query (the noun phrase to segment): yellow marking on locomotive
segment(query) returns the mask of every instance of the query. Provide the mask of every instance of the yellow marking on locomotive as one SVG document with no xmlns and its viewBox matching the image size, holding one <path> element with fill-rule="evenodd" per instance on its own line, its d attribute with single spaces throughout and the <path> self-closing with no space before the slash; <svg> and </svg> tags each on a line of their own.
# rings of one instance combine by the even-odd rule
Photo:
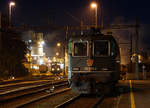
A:
<svg viewBox="0 0 150 108">
<path fill-rule="evenodd" d="M 133 81 L 129 80 L 130 88 L 130 94 L 131 104 L 131 108 L 135 108 L 135 107 L 134 94 L 133 93 L 132 86 L 132 82 Z"/>
</svg>

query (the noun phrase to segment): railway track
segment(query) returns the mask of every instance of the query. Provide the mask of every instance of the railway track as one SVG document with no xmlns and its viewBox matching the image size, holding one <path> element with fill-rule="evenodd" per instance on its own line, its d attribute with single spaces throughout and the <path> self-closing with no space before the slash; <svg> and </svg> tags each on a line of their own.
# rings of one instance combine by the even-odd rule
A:
<svg viewBox="0 0 150 108">
<path fill-rule="evenodd" d="M 96 97 L 98 96 L 84 95 L 80 95 L 76 96 L 70 99 L 63 103 L 56 106 L 55 108 L 97 108 L 98 106 L 99 105 L 100 105 L 103 100 L 105 96 L 103 95 Z"/>
<path fill-rule="evenodd" d="M 45 84 L 39 85 L 35 85 L 31 86 L 23 87 L 16 89 L 15 89 L 5 92 L 0 93 L 0 108 L 6 108 L 4 107 L 9 108 L 9 107 L 12 108 L 21 107 L 27 104 L 30 104 L 31 103 L 47 97 L 60 93 L 70 90 L 68 87 L 67 89 L 68 83 L 67 81 L 57 81 L 55 82 L 49 82 Z"/>
<path fill-rule="evenodd" d="M 36 80 L 38 79 L 26 80 L 17 80 L 17 83 L 16 81 L 8 82 L 0 83 L 0 94 L 5 92 L 13 90 L 17 88 L 17 89 L 22 87 L 22 88 L 35 85 L 39 85 L 43 83 L 49 83 L 57 81 L 61 80 L 54 80 L 53 80 L 49 78 L 50 79 L 40 79 Z M 61 79 L 62 82 L 63 81 L 65 81 L 67 79 Z"/>
<path fill-rule="evenodd" d="M 57 91 L 53 93 L 49 93 L 41 96 L 37 98 L 29 100 L 29 101 L 22 103 L 21 103 L 14 107 L 21 108 L 29 104 L 31 104 L 37 101 L 39 101 L 46 98 L 50 97 L 54 95 L 63 93 L 70 90 L 69 88 L 64 88 L 66 89 L 57 90 Z M 29 97 L 29 99 L 30 99 L 30 98 Z"/>
</svg>

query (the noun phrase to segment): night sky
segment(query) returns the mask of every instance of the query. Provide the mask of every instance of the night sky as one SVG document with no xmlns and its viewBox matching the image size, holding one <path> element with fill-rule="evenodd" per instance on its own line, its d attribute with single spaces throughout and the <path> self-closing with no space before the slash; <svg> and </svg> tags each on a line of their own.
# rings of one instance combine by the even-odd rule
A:
<svg viewBox="0 0 150 108">
<path fill-rule="evenodd" d="M 89 10 L 90 12 L 89 5 L 92 0 L 13 0 L 16 2 L 16 6 L 13 10 L 13 21 L 17 24 L 23 24 L 23 23 L 31 25 L 44 25 L 48 23 L 48 18 L 50 23 L 51 22 L 52 22 L 58 25 L 66 25 L 77 24 L 78 22 L 74 20 L 67 14 L 65 13 L 67 12 L 71 13 L 74 16 L 79 18 L 80 19 L 85 20 L 85 23 L 87 23 L 85 19 L 90 15 Z M 96 0 L 99 2 L 99 6 L 103 7 L 103 8 L 104 23 L 112 23 L 115 19 L 116 17 L 120 16 L 124 17 L 125 21 L 134 21 L 137 15 L 139 17 L 139 21 L 143 24 L 150 24 L 150 15 L 149 13 L 150 9 L 150 5 L 149 7 L 150 1 L 148 0 L 142 0 L 144 1 L 138 0 Z M 0 0 L 0 11 L 5 11 L 3 12 L 8 13 L 8 4 L 10 0 Z M 100 7 L 98 10 L 98 15 L 100 12 Z"/>
<path fill-rule="evenodd" d="M 16 2 L 16 6 L 13 8 L 12 13 L 12 22 L 16 25 L 23 25 L 21 24 L 30 25 L 42 25 L 53 24 L 58 26 L 75 25 L 80 25 L 80 21 L 82 19 L 85 25 L 86 24 L 91 24 L 91 13 L 90 4 L 93 0 L 13 0 Z M 150 1 L 148 0 L 97 0 L 98 4 L 98 25 L 100 22 L 100 11 L 102 7 L 103 15 L 103 19 L 104 25 L 107 24 L 111 24 L 115 22 L 120 22 L 124 24 L 130 23 L 135 24 L 135 20 L 137 16 L 142 27 L 140 35 L 141 47 L 145 46 L 146 45 L 150 50 L 150 29 L 149 31 L 150 25 L 150 15 L 149 13 L 150 9 L 150 5 L 149 7 Z M 0 11 L 4 12 L 4 13 L 8 14 L 8 4 L 11 0 L 0 0 Z M 59 38 L 57 38 L 63 34 L 57 32 L 53 32 L 54 35 L 48 40 L 59 40 Z M 70 16 L 72 15 L 76 18 L 75 19 Z M 75 20 L 76 19 L 78 19 L 79 21 Z M 48 38 L 50 37 L 49 35 Z"/>
</svg>

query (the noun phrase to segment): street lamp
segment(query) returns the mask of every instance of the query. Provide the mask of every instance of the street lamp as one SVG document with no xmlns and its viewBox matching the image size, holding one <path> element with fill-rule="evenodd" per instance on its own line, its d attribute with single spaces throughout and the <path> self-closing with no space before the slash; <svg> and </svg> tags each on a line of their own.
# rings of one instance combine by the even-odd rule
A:
<svg viewBox="0 0 150 108">
<path fill-rule="evenodd" d="M 15 2 L 12 2 L 12 0 L 9 4 L 9 26 L 11 26 L 11 10 L 14 5 L 15 7 Z"/>
<path fill-rule="evenodd" d="M 97 7 L 98 7 L 96 2 L 92 2 L 91 4 L 91 8 L 94 9 L 95 9 L 95 26 L 97 29 Z"/>
<path fill-rule="evenodd" d="M 57 43 L 57 46 L 60 47 L 61 45 L 61 43 Z"/>
</svg>

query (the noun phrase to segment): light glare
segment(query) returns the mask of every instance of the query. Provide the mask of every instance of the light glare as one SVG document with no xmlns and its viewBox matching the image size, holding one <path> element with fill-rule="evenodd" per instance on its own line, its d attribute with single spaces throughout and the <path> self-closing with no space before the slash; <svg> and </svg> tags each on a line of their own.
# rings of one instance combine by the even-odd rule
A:
<svg viewBox="0 0 150 108">
<path fill-rule="evenodd" d="M 97 4 L 96 3 L 92 3 L 91 6 L 93 8 L 97 8 Z"/>
<path fill-rule="evenodd" d="M 15 6 L 15 2 L 10 2 L 10 6 Z"/>
<path fill-rule="evenodd" d="M 45 43 L 46 42 L 42 41 L 41 44 L 44 45 Z"/>
<path fill-rule="evenodd" d="M 57 51 L 56 56 L 59 56 L 59 53 Z"/>
<path fill-rule="evenodd" d="M 57 46 L 60 47 L 61 45 L 61 43 L 57 43 Z"/>
</svg>

